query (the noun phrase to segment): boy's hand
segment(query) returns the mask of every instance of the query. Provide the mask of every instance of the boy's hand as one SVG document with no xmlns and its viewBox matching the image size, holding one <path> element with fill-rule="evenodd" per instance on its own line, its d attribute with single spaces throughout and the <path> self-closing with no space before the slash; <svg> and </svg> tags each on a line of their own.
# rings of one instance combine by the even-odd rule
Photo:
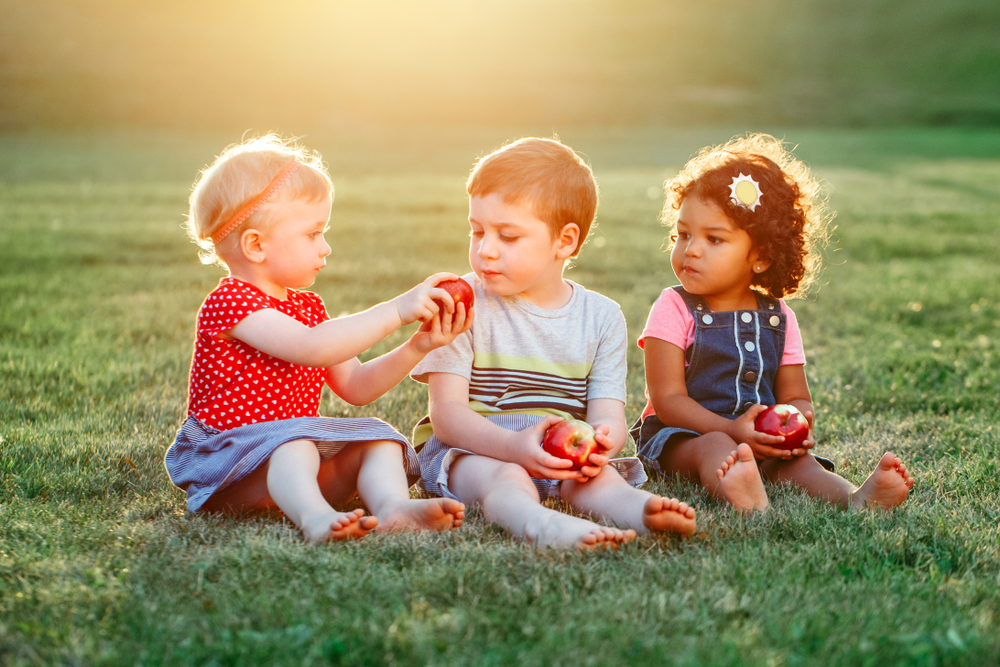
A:
<svg viewBox="0 0 1000 667">
<path fill-rule="evenodd" d="M 588 460 L 590 464 L 581 468 L 579 471 L 584 478 L 576 480 L 580 482 L 585 482 L 599 474 L 604 466 L 608 465 L 610 457 L 607 453 L 613 448 L 614 444 L 609 438 L 610 426 L 605 424 L 595 427 L 595 440 L 599 447 L 599 452 L 590 455 Z"/>
<path fill-rule="evenodd" d="M 410 290 L 392 300 L 402 325 L 406 325 L 418 320 L 428 323 L 439 314 L 442 303 L 446 312 L 455 314 L 455 303 L 448 291 L 435 287 L 440 281 L 457 279 L 458 277 L 450 273 L 439 273 L 431 276 Z"/>
<path fill-rule="evenodd" d="M 464 304 L 459 303 L 454 313 L 446 309 L 442 310 L 439 316 L 433 317 L 428 321 L 424 321 L 411 338 L 414 348 L 423 355 L 432 350 L 447 345 L 460 335 L 468 331 L 473 322 L 474 316 L 472 309 L 466 313 Z"/>
<path fill-rule="evenodd" d="M 520 431 L 511 432 L 509 442 L 512 456 L 511 461 L 520 465 L 534 478 L 544 479 L 585 481 L 589 478 L 579 470 L 571 470 L 572 462 L 549 454 L 542 449 L 541 445 L 546 429 L 563 421 L 560 417 L 551 415 L 534 425 Z"/>
</svg>

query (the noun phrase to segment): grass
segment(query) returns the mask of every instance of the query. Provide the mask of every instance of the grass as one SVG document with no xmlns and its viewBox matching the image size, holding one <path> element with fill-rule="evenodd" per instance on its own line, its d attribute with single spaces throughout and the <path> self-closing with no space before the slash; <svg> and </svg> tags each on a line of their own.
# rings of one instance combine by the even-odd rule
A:
<svg viewBox="0 0 1000 667">
<path fill-rule="evenodd" d="M 830 131 L 788 132 L 800 155 L 829 182 L 838 225 L 820 290 L 794 305 L 802 326 L 819 423 L 820 450 L 858 483 L 888 447 L 902 455 L 919 480 L 910 500 L 896 512 L 851 514 L 827 507 L 790 488 L 772 488 L 773 510 L 763 517 L 740 517 L 685 483 L 658 479 L 649 488 L 694 502 L 700 529 L 693 539 L 643 538 L 614 553 L 538 553 L 513 542 L 474 511 L 463 529 L 447 535 L 371 536 L 357 543 L 307 547 L 278 515 L 233 519 L 189 515 L 163 469 L 162 456 L 183 416 L 195 311 L 221 273 L 200 265 L 179 227 L 194 172 L 233 137 L 124 132 L 83 135 L 36 132 L 0 138 L 0 664 L 290 664 L 630 664 L 863 664 L 996 665 L 1000 651 L 1000 437 L 998 393 L 1000 159 L 995 158 L 1000 132 L 946 130 Z M 336 255 L 314 286 L 334 315 L 391 297 L 436 270 L 465 270 L 464 178 L 474 156 L 521 132 L 455 130 L 427 136 L 373 134 L 309 138 L 328 158 L 338 190 L 331 226 Z M 682 134 L 651 130 L 579 130 L 562 138 L 590 156 L 602 188 L 600 226 L 569 276 L 620 301 L 635 338 L 658 291 L 674 282 L 661 246 L 658 185 L 703 143 L 729 138 L 726 130 Z M 321 410 L 328 415 L 380 415 L 405 433 L 426 409 L 424 387 L 407 381 L 368 408 L 353 408 L 327 396 Z M 642 408 L 642 359 L 637 347 L 629 350 L 629 418 Z M 373 352 L 403 340 L 400 331 Z"/>
</svg>

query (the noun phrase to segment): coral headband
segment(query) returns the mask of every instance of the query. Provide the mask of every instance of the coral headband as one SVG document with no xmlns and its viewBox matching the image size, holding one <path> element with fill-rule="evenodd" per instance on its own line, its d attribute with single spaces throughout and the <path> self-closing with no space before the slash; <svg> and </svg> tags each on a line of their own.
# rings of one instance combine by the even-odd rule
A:
<svg viewBox="0 0 1000 667">
<path fill-rule="evenodd" d="M 300 163 L 293 160 L 278 173 L 270 182 L 265 189 L 242 208 L 226 223 L 210 236 L 213 243 L 217 248 L 219 243 L 262 206 L 292 175 L 299 168 Z"/>
</svg>

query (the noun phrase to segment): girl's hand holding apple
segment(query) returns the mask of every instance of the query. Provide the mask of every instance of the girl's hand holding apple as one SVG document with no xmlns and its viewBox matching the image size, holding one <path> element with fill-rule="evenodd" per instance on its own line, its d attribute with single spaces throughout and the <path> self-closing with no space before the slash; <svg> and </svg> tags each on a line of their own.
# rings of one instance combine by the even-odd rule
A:
<svg viewBox="0 0 1000 667">
<path fill-rule="evenodd" d="M 455 313 L 455 302 L 448 291 L 438 287 L 439 283 L 459 279 L 454 274 L 442 272 L 431 276 L 413 288 L 393 299 L 393 304 L 396 308 L 401 324 L 406 325 L 416 321 L 428 322 L 445 309 L 450 313 Z"/>
</svg>

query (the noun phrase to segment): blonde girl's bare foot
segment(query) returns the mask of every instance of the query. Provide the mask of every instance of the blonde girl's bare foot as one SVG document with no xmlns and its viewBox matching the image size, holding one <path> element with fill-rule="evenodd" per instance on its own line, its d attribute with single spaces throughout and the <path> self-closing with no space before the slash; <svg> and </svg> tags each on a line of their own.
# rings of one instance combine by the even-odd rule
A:
<svg viewBox="0 0 1000 667">
<path fill-rule="evenodd" d="M 649 531 L 668 531 L 687 536 L 694 534 L 696 524 L 694 508 L 674 498 L 669 499 L 654 495 L 646 501 L 643 508 L 642 523 Z"/>
<path fill-rule="evenodd" d="M 358 509 L 351 512 L 343 513 L 331 510 L 321 513 L 303 522 L 301 529 L 306 540 L 314 543 L 335 540 L 353 539 L 362 537 L 378 526 L 378 520 L 372 516 L 364 516 L 364 510 Z"/>
<path fill-rule="evenodd" d="M 852 494 L 851 505 L 852 509 L 872 508 L 889 509 L 896 507 L 905 500 L 914 483 L 902 461 L 891 452 L 886 452 L 879 462 L 876 468 L 858 490 Z"/>
<path fill-rule="evenodd" d="M 539 547 L 590 549 L 603 548 L 616 548 L 633 540 L 636 534 L 632 529 L 624 530 L 598 525 L 592 522 L 551 510 L 545 510 L 543 514 L 529 520 L 525 528 L 524 538 L 531 546 Z"/>
<path fill-rule="evenodd" d="M 743 510 L 766 510 L 769 506 L 769 501 L 751 448 L 745 443 L 741 443 L 725 460 L 715 474 L 719 479 L 717 492 L 736 508 Z"/>
<path fill-rule="evenodd" d="M 434 498 L 417 500 L 405 499 L 379 512 L 380 522 L 377 532 L 407 530 L 433 530 L 440 531 L 461 527 L 465 514 L 465 506 L 459 501 L 447 498 Z"/>
</svg>

